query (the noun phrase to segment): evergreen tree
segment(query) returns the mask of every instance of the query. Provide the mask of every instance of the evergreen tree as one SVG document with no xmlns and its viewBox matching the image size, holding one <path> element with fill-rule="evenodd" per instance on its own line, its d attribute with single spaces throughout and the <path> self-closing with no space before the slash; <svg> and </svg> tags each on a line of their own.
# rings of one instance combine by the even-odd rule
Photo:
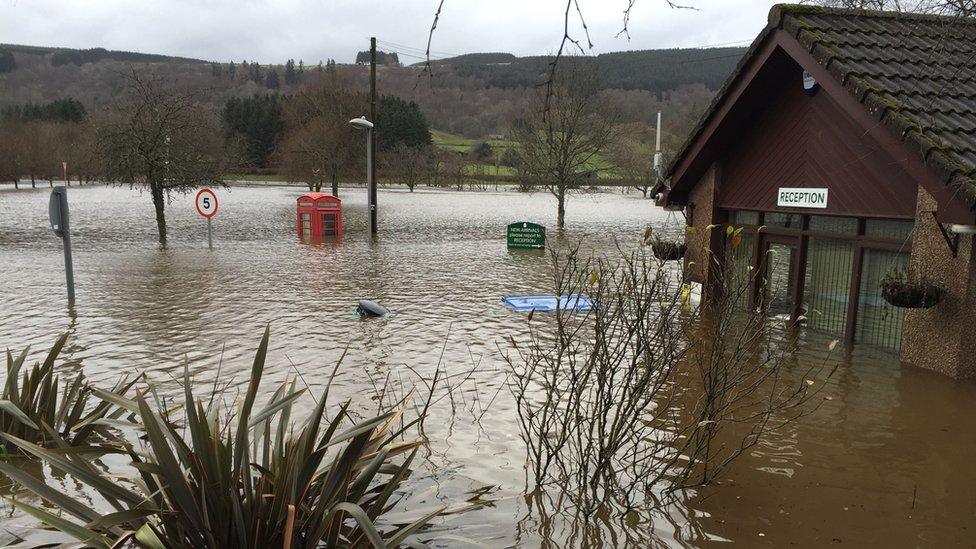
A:
<svg viewBox="0 0 976 549">
<path fill-rule="evenodd" d="M 12 52 L 8 50 L 0 50 L 0 73 L 4 73 L 13 71 L 16 67 L 16 63 Z"/>
<path fill-rule="evenodd" d="M 212 76 L 219 78 L 222 76 L 223 68 L 221 64 L 214 61 L 211 65 L 212 72 Z"/>
<path fill-rule="evenodd" d="M 304 72 L 304 65 L 302 60 L 300 59 L 298 63 L 298 71 L 299 79 Z"/>
<path fill-rule="evenodd" d="M 229 64 L 228 69 L 228 73 L 230 77 L 231 80 L 234 80 L 236 75 L 236 67 L 233 61 L 232 60 Z"/>
<path fill-rule="evenodd" d="M 288 59 L 285 65 L 284 74 L 284 79 L 286 84 L 295 84 L 297 81 L 297 77 L 295 69 L 295 64 L 293 59 Z"/>
<path fill-rule="evenodd" d="M 336 63 L 334 59 L 328 59 L 326 67 L 327 74 L 334 75 L 337 73 L 336 67 Z"/>
<path fill-rule="evenodd" d="M 400 143 L 409 147 L 417 147 L 427 145 L 432 142 L 429 125 L 427 121 L 416 102 L 404 100 L 395 96 L 381 96 L 379 104 L 379 111 L 377 115 L 376 126 L 378 130 L 378 145 L 381 151 L 391 151 Z"/>
<path fill-rule="evenodd" d="M 275 69 L 271 69 L 268 73 L 266 78 L 265 85 L 268 89 L 278 89 L 280 86 L 279 77 L 277 72 Z"/>
<path fill-rule="evenodd" d="M 238 136 L 242 138 L 245 148 L 245 160 L 249 166 L 267 167 L 271 155 L 275 149 L 278 140 L 284 126 L 283 115 L 280 99 L 277 94 L 256 94 L 249 98 L 232 98 L 226 102 L 221 114 L 228 137 Z"/>
<path fill-rule="evenodd" d="M 14 120 L 24 122 L 40 121 L 51 122 L 82 122 L 88 114 L 83 104 L 72 98 L 56 100 L 45 104 L 28 104 L 21 106 L 17 105 L 6 107 L 0 111 L 0 118 L 7 120 Z"/>
<path fill-rule="evenodd" d="M 251 77 L 253 81 L 260 84 L 264 81 L 262 76 L 261 69 L 260 65 L 253 60 L 250 65 L 252 71 L 251 73 Z"/>
</svg>

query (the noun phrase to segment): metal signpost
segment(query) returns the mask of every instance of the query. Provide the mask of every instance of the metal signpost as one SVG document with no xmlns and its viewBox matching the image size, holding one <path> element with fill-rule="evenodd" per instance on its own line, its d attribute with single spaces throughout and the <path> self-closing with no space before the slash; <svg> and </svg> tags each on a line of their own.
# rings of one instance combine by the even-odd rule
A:
<svg viewBox="0 0 976 549">
<path fill-rule="evenodd" d="M 526 222 L 517 222 L 507 225 L 507 244 L 508 248 L 528 249 L 540 249 L 545 247 L 545 227 L 536 223 Z"/>
<path fill-rule="evenodd" d="M 52 229 L 56 235 L 62 238 L 64 254 L 68 301 L 69 308 L 74 307 L 75 299 L 72 257 L 69 226 L 69 215 L 67 199 L 67 192 L 65 186 L 59 186 L 52 189 L 49 201 L 49 217 Z"/>
<path fill-rule="evenodd" d="M 212 224 L 211 219 L 217 213 L 218 207 L 218 201 L 214 191 L 208 188 L 203 188 L 198 191 L 195 198 L 196 209 L 199 214 L 207 219 L 208 249 L 213 250 L 212 237 Z"/>
<path fill-rule="evenodd" d="M 377 210 L 376 206 L 377 196 L 375 173 L 374 144 L 374 124 L 365 118 L 365 115 L 358 118 L 350 120 L 350 124 L 359 129 L 364 129 L 367 133 L 367 196 L 368 218 L 368 233 L 371 241 L 375 237 L 377 229 Z"/>
</svg>

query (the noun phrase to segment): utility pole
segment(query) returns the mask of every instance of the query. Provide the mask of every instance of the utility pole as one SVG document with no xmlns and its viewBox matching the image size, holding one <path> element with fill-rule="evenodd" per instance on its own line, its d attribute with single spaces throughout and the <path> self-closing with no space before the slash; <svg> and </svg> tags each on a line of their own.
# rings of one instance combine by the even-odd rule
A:
<svg viewBox="0 0 976 549">
<path fill-rule="evenodd" d="M 370 186 L 368 190 L 369 216 L 370 234 L 374 236 L 377 234 L 377 188 L 376 167 L 375 157 L 369 166 L 370 174 Z M 377 106 L 376 69 L 377 58 L 376 45 L 376 38 L 371 36 L 370 59 L 370 120 L 375 124 L 377 120 Z M 376 130 L 370 132 L 370 150 L 375 154 L 377 150 L 376 143 Z"/>
<path fill-rule="evenodd" d="M 656 143 L 653 161 L 653 165 L 656 176 L 659 181 L 661 178 L 661 114 L 660 110 L 657 114 L 656 129 Z"/>
</svg>

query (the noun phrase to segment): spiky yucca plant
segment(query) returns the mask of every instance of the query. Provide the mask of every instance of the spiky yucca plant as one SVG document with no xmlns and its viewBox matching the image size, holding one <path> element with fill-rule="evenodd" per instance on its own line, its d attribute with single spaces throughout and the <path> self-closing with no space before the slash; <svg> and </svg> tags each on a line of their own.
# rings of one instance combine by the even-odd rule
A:
<svg viewBox="0 0 976 549">
<path fill-rule="evenodd" d="M 374 523 L 393 506 L 392 494 L 410 473 L 409 466 L 421 441 L 401 441 L 403 433 L 417 421 L 401 422 L 405 400 L 393 411 L 356 423 L 349 421 L 348 402 L 338 407 L 331 421 L 325 417 L 328 385 L 312 413 L 302 421 L 293 421 L 291 407 L 304 392 L 291 383 L 282 383 L 261 410 L 253 411 L 267 353 L 269 333 L 266 329 L 256 354 L 245 396 L 231 421 L 219 398 L 206 401 L 195 397 L 189 374 L 184 370 L 184 411 L 179 425 L 170 418 L 159 401 L 150 402 L 140 394 L 132 400 L 106 395 L 108 399 L 138 415 L 145 430 L 145 446 L 128 445 L 128 453 L 138 474 L 131 482 L 119 482 L 123 475 L 107 475 L 74 453 L 39 446 L 11 435 L 3 435 L 8 442 L 43 460 L 99 493 L 114 509 L 108 515 L 51 488 L 38 479 L 11 466 L 0 464 L 0 471 L 72 517 L 73 521 L 21 501 L 16 504 L 25 512 L 91 546 L 108 547 L 129 543 L 148 548 L 295 548 L 349 546 L 397 547 L 441 510 L 396 529 L 381 530 Z M 403 461 L 393 458 L 405 454 Z"/>
<path fill-rule="evenodd" d="M 8 349 L 6 356 L 6 378 L 0 398 L 0 432 L 31 442 L 42 444 L 55 439 L 74 447 L 90 443 L 98 436 L 104 441 L 115 437 L 107 428 L 128 412 L 108 401 L 92 397 L 97 390 L 90 386 L 80 372 L 61 386 L 60 376 L 54 373 L 56 360 L 65 344 L 69 334 L 65 333 L 56 342 L 47 355 L 43 363 L 36 364 L 20 376 L 29 348 L 15 358 Z M 134 383 L 123 378 L 109 393 L 119 396 L 125 394 Z"/>
</svg>

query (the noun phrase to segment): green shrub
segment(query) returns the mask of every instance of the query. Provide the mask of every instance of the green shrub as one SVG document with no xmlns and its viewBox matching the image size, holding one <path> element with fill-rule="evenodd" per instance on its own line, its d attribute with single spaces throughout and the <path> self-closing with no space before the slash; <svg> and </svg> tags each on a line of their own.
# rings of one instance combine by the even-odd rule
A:
<svg viewBox="0 0 976 549">
<path fill-rule="evenodd" d="M 105 440 L 115 437 L 107 428 L 127 412 L 108 401 L 91 398 L 95 390 L 86 382 L 83 374 L 79 373 L 71 380 L 61 385 L 60 377 L 54 373 L 55 362 L 68 338 L 66 333 L 57 340 L 42 364 L 36 364 L 20 376 L 29 348 L 16 357 L 7 351 L 6 378 L 0 398 L 0 432 L 26 441 L 43 444 L 57 438 L 63 445 L 76 446 L 86 444 L 96 439 Z M 107 394 L 124 395 L 135 382 L 123 379 Z"/>
<path fill-rule="evenodd" d="M 106 515 L 87 504 L 55 490 L 16 467 L 0 463 L 0 471 L 76 520 L 68 520 L 31 504 L 16 503 L 23 511 L 90 546 L 107 547 L 129 543 L 148 548 L 307 547 L 363 546 L 396 547 L 444 510 L 439 509 L 401 528 L 382 531 L 374 523 L 393 506 L 392 495 L 410 473 L 409 467 L 422 440 L 403 440 L 403 434 L 420 420 L 402 421 L 406 400 L 402 400 L 392 411 L 353 424 L 347 411 L 350 402 L 340 405 L 329 420 L 325 414 L 328 386 L 311 414 L 302 421 L 292 421 L 292 406 L 304 392 L 293 383 L 282 383 L 262 409 L 253 410 L 264 367 L 270 333 L 266 329 L 254 360 L 249 384 L 241 406 L 232 412 L 219 398 L 196 399 L 188 370 L 184 370 L 183 412 L 177 424 L 149 387 L 152 403 L 140 393 L 133 399 L 98 393 L 136 415 L 144 426 L 145 443 L 138 449 L 126 442 L 125 448 L 138 475 L 130 482 L 118 482 L 122 474 L 107 474 L 73 452 L 66 452 L 62 441 L 54 448 L 43 448 L 16 436 L 4 434 L 3 439 L 83 483 L 114 508 Z"/>
</svg>

